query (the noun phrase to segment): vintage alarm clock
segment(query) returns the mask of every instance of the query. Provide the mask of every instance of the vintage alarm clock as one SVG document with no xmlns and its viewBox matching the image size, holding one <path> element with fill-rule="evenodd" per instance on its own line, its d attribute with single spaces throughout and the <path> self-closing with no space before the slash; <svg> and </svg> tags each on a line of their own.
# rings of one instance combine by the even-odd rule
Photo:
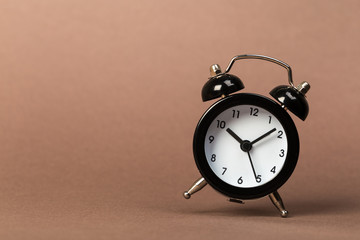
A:
<svg viewBox="0 0 360 240">
<path fill-rule="evenodd" d="M 225 72 L 221 72 L 219 65 L 215 64 L 210 67 L 211 77 L 205 84 L 202 90 L 202 100 L 206 101 L 219 98 L 203 115 L 199 121 L 194 134 L 193 145 L 193 151 L 196 164 L 202 177 L 196 181 L 190 189 L 183 194 L 186 199 L 190 198 L 192 194 L 202 189 L 207 183 L 219 192 L 229 197 L 229 201 L 243 203 L 242 200 L 259 198 L 268 195 L 273 203 L 278 209 L 282 217 L 286 217 L 288 213 L 277 190 L 289 179 L 296 166 L 299 154 L 299 139 L 297 130 L 293 121 L 286 110 L 288 110 L 304 121 L 308 115 L 309 109 L 305 94 L 311 87 L 306 81 L 295 87 L 293 83 L 291 67 L 287 64 L 271 57 L 256 55 L 240 55 L 232 58 Z M 236 60 L 242 59 L 256 59 L 269 61 L 277 64 L 287 69 L 289 85 L 282 85 L 275 88 L 269 93 L 276 101 L 264 96 L 248 93 L 231 94 L 244 88 L 242 81 L 236 76 L 228 73 Z"/>
</svg>

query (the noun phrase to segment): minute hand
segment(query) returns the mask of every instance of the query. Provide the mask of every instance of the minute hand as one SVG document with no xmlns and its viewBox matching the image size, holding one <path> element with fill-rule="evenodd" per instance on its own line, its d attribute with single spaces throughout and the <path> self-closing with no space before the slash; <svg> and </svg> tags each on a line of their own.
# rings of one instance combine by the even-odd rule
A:
<svg viewBox="0 0 360 240">
<path fill-rule="evenodd" d="M 253 144 L 259 141 L 269 135 L 275 131 L 276 131 L 276 128 L 273 128 L 273 129 L 264 134 L 251 142 L 251 144 Z"/>
</svg>

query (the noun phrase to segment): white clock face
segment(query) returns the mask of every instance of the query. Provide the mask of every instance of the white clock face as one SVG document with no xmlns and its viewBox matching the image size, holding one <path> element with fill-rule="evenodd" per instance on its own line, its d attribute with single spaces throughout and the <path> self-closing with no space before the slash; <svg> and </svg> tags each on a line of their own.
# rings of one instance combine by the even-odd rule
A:
<svg viewBox="0 0 360 240">
<path fill-rule="evenodd" d="M 243 188 L 250 188 L 263 185 L 275 178 L 281 170 L 285 162 L 288 150 L 288 140 L 284 129 L 282 125 L 276 117 L 268 111 L 260 107 L 251 105 L 239 105 L 227 109 L 218 115 L 211 123 L 206 134 L 204 148 L 207 161 L 212 171 L 223 181 L 233 186 Z"/>
</svg>

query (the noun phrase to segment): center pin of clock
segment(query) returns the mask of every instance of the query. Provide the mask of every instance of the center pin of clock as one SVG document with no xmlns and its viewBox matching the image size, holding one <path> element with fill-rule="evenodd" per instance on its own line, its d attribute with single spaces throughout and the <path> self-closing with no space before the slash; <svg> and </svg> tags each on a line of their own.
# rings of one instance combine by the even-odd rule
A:
<svg viewBox="0 0 360 240">
<path fill-rule="evenodd" d="M 240 148 L 245 152 L 249 152 L 252 148 L 252 143 L 250 141 L 246 140 L 241 143 L 243 144 L 240 144 Z"/>
</svg>

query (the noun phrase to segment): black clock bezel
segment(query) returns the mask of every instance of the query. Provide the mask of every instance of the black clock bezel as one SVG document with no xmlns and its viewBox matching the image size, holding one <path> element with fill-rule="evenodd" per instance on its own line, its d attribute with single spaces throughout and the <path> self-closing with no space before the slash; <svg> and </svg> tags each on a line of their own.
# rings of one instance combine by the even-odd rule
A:
<svg viewBox="0 0 360 240">
<path fill-rule="evenodd" d="M 196 164 L 198 169 L 207 182 L 209 184 L 216 190 L 223 194 L 232 198 L 245 199 L 253 199 L 262 197 L 275 191 L 281 187 L 289 178 L 293 172 L 296 166 L 299 154 L 299 139 L 297 130 L 293 121 L 287 112 L 278 104 L 274 101 L 266 97 L 260 95 L 247 93 L 241 93 L 228 96 L 214 103 L 203 115 L 199 121 L 194 133 L 193 146 L 193 152 Z M 274 115 L 279 120 L 283 127 L 287 136 L 288 145 L 288 149 L 285 161 L 283 167 L 276 177 L 267 183 L 263 185 L 251 188 L 243 188 L 233 186 L 221 180 L 211 169 L 206 158 L 204 144 L 207 131 L 213 120 L 221 113 L 227 109 L 239 105 L 254 105 L 265 109 Z"/>
</svg>

